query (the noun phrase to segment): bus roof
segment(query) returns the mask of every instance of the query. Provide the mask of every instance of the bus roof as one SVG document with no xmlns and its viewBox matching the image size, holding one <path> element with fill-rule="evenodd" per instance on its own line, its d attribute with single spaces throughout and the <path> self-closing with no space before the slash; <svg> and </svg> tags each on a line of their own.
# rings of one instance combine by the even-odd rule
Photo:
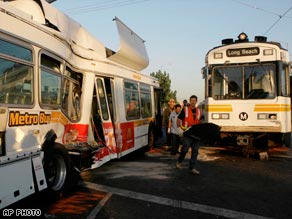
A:
<svg viewBox="0 0 292 219">
<path fill-rule="evenodd" d="M 78 23 L 51 5 L 46 0 L 34 1 L 28 1 L 14 0 L 16 1 L 2 2 L 0 0 L 0 8 L 3 4 L 5 8 L 30 22 L 32 21 L 38 23 L 43 28 L 44 26 L 49 27 L 50 31 L 67 42 L 77 54 L 86 59 L 92 59 L 112 61 L 137 71 L 141 71 L 147 67 L 149 63 L 147 52 L 143 40 L 117 18 L 115 18 L 119 32 L 120 38 L 120 49 L 116 52 L 112 51 L 108 49 L 98 40 Z M 107 52 L 111 51 L 111 53 Z"/>
</svg>

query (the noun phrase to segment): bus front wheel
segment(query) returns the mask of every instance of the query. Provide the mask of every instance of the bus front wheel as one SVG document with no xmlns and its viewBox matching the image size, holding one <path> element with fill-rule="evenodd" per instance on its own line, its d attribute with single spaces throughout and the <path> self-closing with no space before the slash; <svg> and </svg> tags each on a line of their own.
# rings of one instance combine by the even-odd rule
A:
<svg viewBox="0 0 292 219">
<path fill-rule="evenodd" d="M 77 174 L 74 168 L 70 157 L 64 146 L 55 142 L 51 147 L 46 148 L 44 151 L 44 160 L 43 162 L 46 179 L 49 190 L 57 194 L 61 194 L 61 193 L 69 191 L 77 182 Z"/>
</svg>

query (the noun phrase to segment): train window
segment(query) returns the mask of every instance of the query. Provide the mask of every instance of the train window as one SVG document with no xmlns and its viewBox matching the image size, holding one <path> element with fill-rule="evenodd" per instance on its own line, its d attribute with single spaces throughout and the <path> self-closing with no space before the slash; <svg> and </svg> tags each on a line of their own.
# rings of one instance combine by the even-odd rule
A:
<svg viewBox="0 0 292 219">
<path fill-rule="evenodd" d="M 290 95 L 289 91 L 290 93 L 289 85 L 290 87 L 289 80 L 289 69 L 287 65 L 286 64 L 282 64 L 280 69 L 281 73 L 280 71 L 281 77 L 280 75 L 281 81 L 279 86 L 281 89 L 281 95 L 284 96 L 288 96 Z"/>
<path fill-rule="evenodd" d="M 152 113 L 151 104 L 151 99 L 150 86 L 142 84 L 140 84 L 140 88 L 141 102 L 141 110 L 142 118 L 147 118 L 151 117 Z"/>
<path fill-rule="evenodd" d="M 275 91 L 276 87 L 275 82 L 275 65 L 271 64 L 264 64 L 259 63 L 254 65 L 232 66 L 228 66 L 218 67 L 214 68 L 213 79 L 213 88 L 212 92 L 214 99 L 220 100 L 221 99 L 270 99 L 275 97 Z"/>
<path fill-rule="evenodd" d="M 125 92 L 125 106 L 126 118 L 129 120 L 136 119 L 140 118 L 140 109 L 139 96 L 138 87 L 138 83 L 130 82 L 124 82 Z"/>
<path fill-rule="evenodd" d="M 271 64 L 262 64 L 260 63 L 256 65 L 246 66 L 244 67 L 244 71 L 245 93 L 245 99 L 270 99 L 275 97 L 275 91 L 276 87 L 275 80 L 275 65 Z"/>
<path fill-rule="evenodd" d="M 214 85 L 211 93 L 213 94 L 215 100 L 216 99 L 241 99 L 242 97 L 242 68 L 237 66 L 230 66 L 228 67 L 219 67 L 214 69 L 213 80 Z"/>
</svg>

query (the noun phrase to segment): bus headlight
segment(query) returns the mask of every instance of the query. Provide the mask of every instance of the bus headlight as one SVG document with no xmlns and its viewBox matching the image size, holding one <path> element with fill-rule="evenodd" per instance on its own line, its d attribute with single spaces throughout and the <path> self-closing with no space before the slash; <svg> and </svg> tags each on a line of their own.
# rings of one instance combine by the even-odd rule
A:
<svg viewBox="0 0 292 219">
<path fill-rule="evenodd" d="M 211 117 L 213 118 L 211 119 L 229 119 L 229 114 L 227 113 L 212 113 Z"/>
<path fill-rule="evenodd" d="M 276 120 L 277 118 L 277 114 L 273 114 L 263 113 L 259 113 L 257 116 L 258 120 Z"/>
</svg>

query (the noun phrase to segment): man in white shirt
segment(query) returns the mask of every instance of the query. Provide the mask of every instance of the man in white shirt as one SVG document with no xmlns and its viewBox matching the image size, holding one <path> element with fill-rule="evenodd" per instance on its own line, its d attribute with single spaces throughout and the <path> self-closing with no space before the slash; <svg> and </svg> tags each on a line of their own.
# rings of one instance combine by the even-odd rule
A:
<svg viewBox="0 0 292 219">
<path fill-rule="evenodd" d="M 174 107 L 174 111 L 172 111 L 169 117 L 168 129 L 168 133 L 170 133 L 171 137 L 171 155 L 176 155 L 177 152 L 178 154 L 178 148 L 180 144 L 180 138 L 178 134 L 178 130 L 177 121 L 178 116 L 181 111 L 181 106 L 180 104 L 176 104 Z"/>
</svg>

